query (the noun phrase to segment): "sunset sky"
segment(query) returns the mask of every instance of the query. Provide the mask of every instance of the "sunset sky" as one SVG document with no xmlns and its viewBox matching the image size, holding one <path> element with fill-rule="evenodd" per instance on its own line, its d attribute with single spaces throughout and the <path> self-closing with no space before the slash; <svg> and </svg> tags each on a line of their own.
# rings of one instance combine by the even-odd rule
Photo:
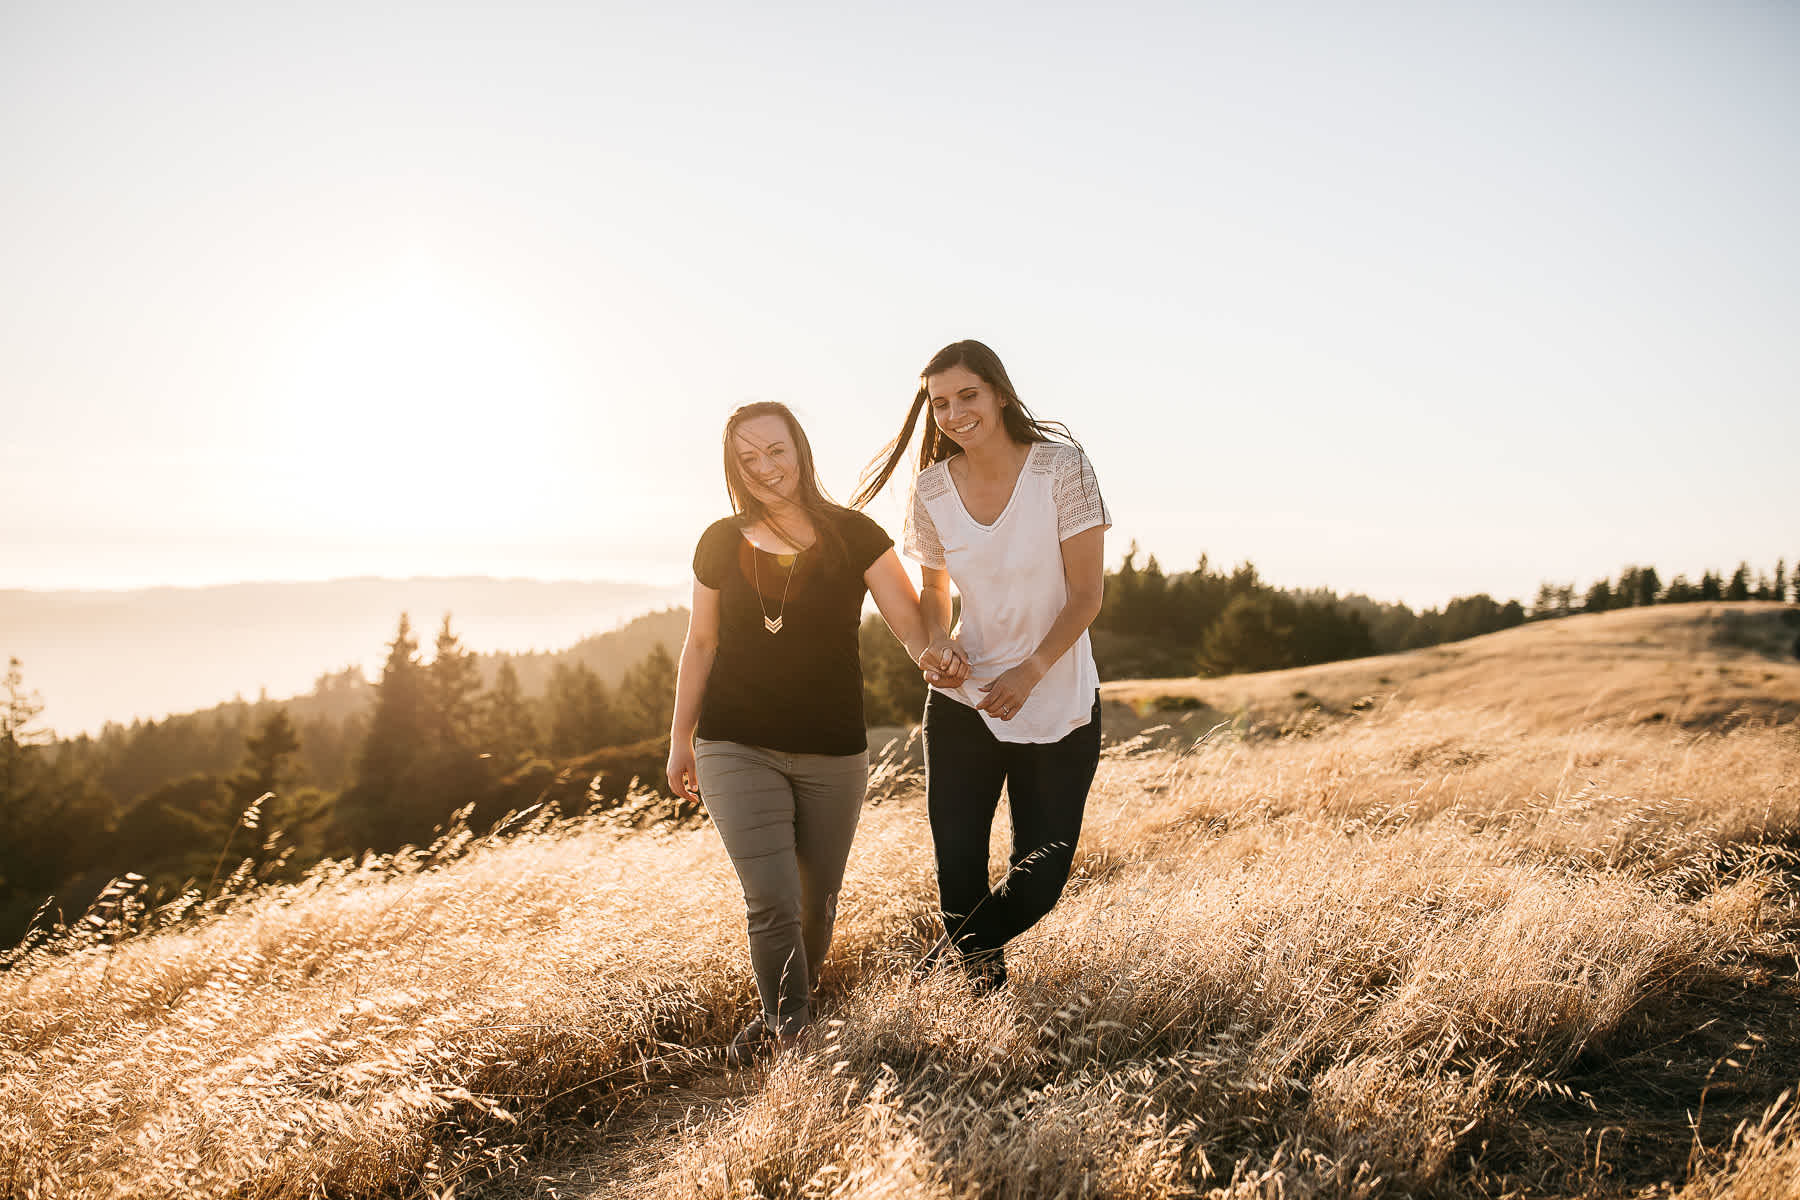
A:
<svg viewBox="0 0 1800 1200">
<path fill-rule="evenodd" d="M 898 426 L 921 364 L 946 341 L 976 336 L 996 347 L 1038 414 L 1068 422 L 1091 454 L 1115 516 L 1109 563 L 1134 539 L 1173 570 L 1252 557 L 1270 581 L 1431 605 L 1474 590 L 1529 599 L 1542 579 L 1583 583 L 1636 561 L 1685 572 L 1800 555 L 1800 7 L 1784 3 L 1412 5 L 666 4 L 27 3 L 0 7 L 0 588 L 113 587 L 355 575 L 476 574 L 678 582 L 701 527 L 725 510 L 717 430 L 735 404 L 778 398 L 800 412 L 838 496 Z M 897 533 L 897 501 L 874 510 Z"/>
</svg>

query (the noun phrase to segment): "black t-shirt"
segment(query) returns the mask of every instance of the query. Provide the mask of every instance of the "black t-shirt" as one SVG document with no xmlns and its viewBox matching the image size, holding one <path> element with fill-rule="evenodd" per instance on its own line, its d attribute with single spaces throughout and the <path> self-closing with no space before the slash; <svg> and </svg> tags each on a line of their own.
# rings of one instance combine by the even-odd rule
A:
<svg viewBox="0 0 1800 1200">
<path fill-rule="evenodd" d="M 789 565 L 750 544 L 737 517 L 716 521 L 702 535 L 694 556 L 694 575 L 701 584 L 720 591 L 718 643 L 702 702 L 697 731 L 700 738 L 734 741 L 789 753 L 848 755 L 866 750 L 858 634 L 866 585 L 863 573 L 894 544 L 882 527 L 858 511 L 840 508 L 831 515 L 833 538 L 822 534 Z M 779 629 L 771 634 L 766 623 L 778 618 Z"/>
</svg>

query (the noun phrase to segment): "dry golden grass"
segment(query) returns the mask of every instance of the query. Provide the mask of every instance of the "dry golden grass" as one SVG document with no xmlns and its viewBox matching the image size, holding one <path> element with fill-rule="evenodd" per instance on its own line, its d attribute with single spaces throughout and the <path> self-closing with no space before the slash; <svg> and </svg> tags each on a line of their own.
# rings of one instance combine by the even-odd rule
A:
<svg viewBox="0 0 1800 1200">
<path fill-rule="evenodd" d="M 1005 1197 L 1640 1195 L 1646 1188 L 1709 1200 L 1789 1196 L 1800 1161 L 1800 1131 L 1780 1095 L 1800 1079 L 1800 903 L 1791 851 L 1800 847 L 1800 733 L 1792 723 L 1737 721 L 1723 732 L 1611 718 L 1547 724 L 1525 705 L 1455 704 L 1447 693 L 1433 703 L 1397 697 L 1345 718 L 1307 720 L 1279 738 L 1219 732 L 1199 746 L 1159 746 L 1154 735 L 1113 747 L 1101 766 L 1070 894 L 1015 950 L 1009 988 L 978 1002 L 951 976 L 904 982 L 931 896 L 929 846 L 915 783 L 891 782 L 859 832 L 827 984 L 829 1017 L 807 1049 L 764 1070 L 725 1072 L 717 1049 L 753 1008 L 735 880 L 709 828 L 622 834 L 613 822 L 539 820 L 511 839 L 400 861 L 334 868 L 183 927 L 31 959 L 0 978 L 0 1193 L 47 1197 L 411 1195 Z"/>
<path fill-rule="evenodd" d="M 1101 687 L 1115 727 L 1146 718 L 1173 700 L 1204 705 L 1197 712 L 1164 714 L 1160 719 L 1201 732 L 1223 718 L 1288 724 L 1315 707 L 1342 713 L 1357 703 L 1400 701 L 1419 707 L 1479 708 L 1516 717 L 1533 729 L 1559 730 L 1594 721 L 1663 722 L 1697 728 L 1745 718 L 1790 721 L 1800 717 L 1800 663 L 1793 652 L 1800 635 L 1793 606 L 1755 602 L 1659 606 L 1564 618 L 1428 649 L 1273 672 L 1219 678 L 1117 681 Z"/>
</svg>

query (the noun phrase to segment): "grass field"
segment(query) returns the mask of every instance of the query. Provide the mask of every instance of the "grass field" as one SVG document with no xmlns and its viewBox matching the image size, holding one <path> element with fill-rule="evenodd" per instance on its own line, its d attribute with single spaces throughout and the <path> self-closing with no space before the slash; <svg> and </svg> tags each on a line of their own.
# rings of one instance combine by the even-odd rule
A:
<svg viewBox="0 0 1800 1200">
<path fill-rule="evenodd" d="M 929 844 L 916 778 L 883 779 L 852 854 L 822 1022 L 809 1046 L 766 1069 L 727 1071 L 718 1050 L 753 1009 L 736 882 L 711 830 L 533 816 L 507 837 L 357 866 L 341 864 L 177 927 L 35 956 L 0 976 L 0 1192 L 17 1196 L 1377 1197 L 1398 1196 L 1788 1197 L 1797 1193 L 1800 1135 L 1789 1094 L 1800 1078 L 1800 669 L 1777 607 L 1693 605 L 1544 623 L 1433 651 L 1239 679 L 1107 685 L 1125 739 L 1105 752 L 1069 894 L 1016 948 L 1009 987 L 977 1001 L 953 978 L 906 983 L 932 897 Z"/>
</svg>

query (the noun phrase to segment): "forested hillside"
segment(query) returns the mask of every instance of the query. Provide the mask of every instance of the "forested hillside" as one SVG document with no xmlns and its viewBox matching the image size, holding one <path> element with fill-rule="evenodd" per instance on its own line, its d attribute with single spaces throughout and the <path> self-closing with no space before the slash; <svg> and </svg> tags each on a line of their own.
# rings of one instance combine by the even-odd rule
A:
<svg viewBox="0 0 1800 1200">
<path fill-rule="evenodd" d="M 11 941 L 34 919 L 40 924 L 78 915 L 112 880 L 132 874 L 148 881 L 152 897 L 297 876 L 319 860 L 428 842 L 458 809 L 477 833 L 506 812 L 550 800 L 567 813 L 620 800 L 634 776 L 659 788 L 685 609 L 649 614 L 556 653 L 476 654 L 467 649 L 448 615 L 429 630 L 401 618 L 377 681 L 354 669 L 323 673 L 308 693 L 285 700 L 231 701 L 200 712 L 107 727 L 98 735 L 58 740 L 37 721 L 42 705 L 23 664 L 13 661 L 0 702 L 0 817 L 9 835 L 0 847 L 0 940 Z M 1634 567 L 1589 587 L 1577 603 L 1572 586 L 1545 585 L 1532 608 L 1478 594 L 1421 612 L 1360 597 L 1274 588 L 1248 562 L 1223 572 L 1203 558 L 1192 571 L 1169 574 L 1133 546 L 1107 580 L 1106 600 L 1092 639 L 1103 679 L 1210 677 L 1311 665 L 1443 643 L 1578 612 L 1719 598 L 1785 600 L 1791 591 L 1784 562 L 1758 576 L 1743 565 L 1727 580 L 1710 570 L 1691 588 L 1680 575 L 1665 588 L 1654 569 Z M 862 628 L 865 718 L 873 726 L 915 722 L 925 694 L 919 673 L 877 617 Z"/>
</svg>

